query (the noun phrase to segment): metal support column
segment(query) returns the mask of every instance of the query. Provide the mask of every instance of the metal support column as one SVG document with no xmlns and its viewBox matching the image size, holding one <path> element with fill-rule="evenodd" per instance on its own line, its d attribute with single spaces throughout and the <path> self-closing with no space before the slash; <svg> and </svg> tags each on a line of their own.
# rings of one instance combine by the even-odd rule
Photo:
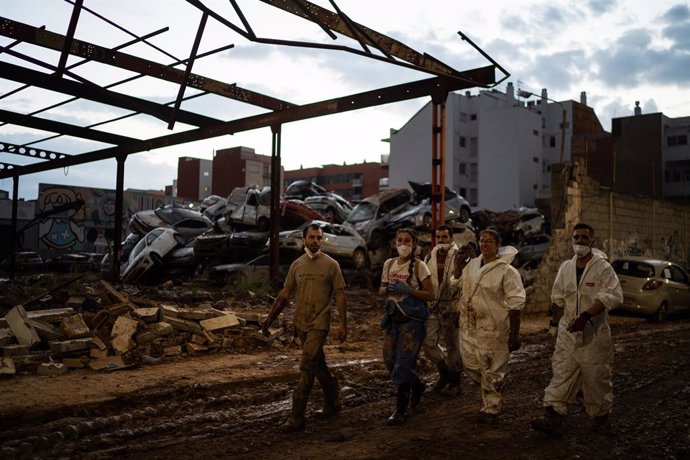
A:
<svg viewBox="0 0 690 460">
<path fill-rule="evenodd" d="M 270 267 L 269 276 L 272 284 L 276 285 L 281 281 L 278 279 L 279 273 L 279 244 L 278 244 L 280 221 L 280 195 L 281 185 L 280 181 L 281 175 L 281 125 L 271 125 L 272 137 L 271 166 L 271 192 L 270 215 L 270 241 L 269 245 L 270 257 Z"/>
<path fill-rule="evenodd" d="M 120 273 L 121 244 L 123 212 L 123 199 L 124 173 L 125 163 L 127 154 L 118 154 L 116 157 L 117 162 L 116 181 L 115 204 L 115 210 L 113 234 L 113 241 L 112 272 L 114 279 L 119 279 Z"/>
<path fill-rule="evenodd" d="M 430 200 L 432 211 L 432 229 L 445 222 L 445 150 L 446 142 L 445 138 L 446 130 L 446 108 L 447 92 L 440 92 L 432 95 L 432 157 L 431 174 L 432 192 Z M 432 243 L 435 243 L 434 233 L 432 231 Z"/>
<path fill-rule="evenodd" d="M 11 220 L 12 236 L 10 244 L 9 264 L 9 275 L 10 279 L 14 279 L 16 267 L 17 234 L 18 220 L 18 192 L 19 176 L 15 175 L 13 178 L 13 194 L 11 214 Z"/>
</svg>

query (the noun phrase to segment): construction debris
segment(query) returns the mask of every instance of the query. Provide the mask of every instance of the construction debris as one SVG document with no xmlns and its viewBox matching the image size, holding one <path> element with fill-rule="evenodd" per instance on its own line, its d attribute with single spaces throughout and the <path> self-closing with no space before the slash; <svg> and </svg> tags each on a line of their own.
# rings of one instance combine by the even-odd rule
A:
<svg viewBox="0 0 690 460">
<path fill-rule="evenodd" d="M 138 295 L 136 288 L 125 287 L 131 296 L 103 280 L 85 289 L 88 296 L 70 295 L 63 305 L 71 307 L 45 310 L 26 311 L 24 307 L 28 302 L 16 305 L 0 321 L 0 375 L 13 375 L 19 372 L 37 372 L 43 375 L 60 375 L 70 370 L 87 368 L 98 371 L 118 370 L 188 356 L 244 349 L 254 346 L 265 346 L 276 340 L 289 344 L 283 327 L 271 328 L 269 338 L 259 333 L 260 323 L 266 316 L 255 312 L 241 313 L 232 310 L 233 302 L 226 300 L 193 302 L 193 307 L 175 302 L 162 303 Z"/>
</svg>

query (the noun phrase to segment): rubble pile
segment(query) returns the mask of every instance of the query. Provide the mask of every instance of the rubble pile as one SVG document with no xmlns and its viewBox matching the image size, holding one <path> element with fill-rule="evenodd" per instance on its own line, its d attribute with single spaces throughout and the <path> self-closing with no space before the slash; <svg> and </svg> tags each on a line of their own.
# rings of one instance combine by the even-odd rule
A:
<svg viewBox="0 0 690 460">
<path fill-rule="evenodd" d="M 52 375 L 59 375 L 71 369 L 88 368 L 95 370 L 114 370 L 133 367 L 181 357 L 222 351 L 239 352 L 268 344 L 279 338 L 279 342 L 286 342 L 284 327 L 272 329 L 270 337 L 264 337 L 258 329 L 266 314 L 247 311 L 235 311 L 226 300 L 197 302 L 191 308 L 176 302 L 161 302 L 122 293 L 104 280 L 100 280 L 98 292 L 93 288 L 88 291 L 99 295 L 91 297 L 71 297 L 63 308 L 29 311 L 21 304 L 14 306 L 0 321 L 0 375 L 11 375 L 21 371 Z"/>
</svg>

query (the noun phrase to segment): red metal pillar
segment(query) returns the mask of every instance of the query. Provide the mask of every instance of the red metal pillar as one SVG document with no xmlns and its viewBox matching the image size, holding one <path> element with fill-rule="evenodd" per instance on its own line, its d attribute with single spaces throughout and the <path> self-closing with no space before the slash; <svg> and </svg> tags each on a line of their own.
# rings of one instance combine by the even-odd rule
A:
<svg viewBox="0 0 690 460">
<path fill-rule="evenodd" d="M 446 108 L 447 92 L 443 91 L 436 94 L 432 95 L 432 155 L 431 176 L 432 192 L 430 200 L 432 208 L 432 230 L 441 224 L 445 223 L 445 152 L 446 142 L 445 138 L 446 126 Z M 434 234 L 432 231 L 432 243 L 435 243 L 434 238 Z"/>
<path fill-rule="evenodd" d="M 269 244 L 270 258 L 270 265 L 269 276 L 272 284 L 276 285 L 281 281 L 278 279 L 279 271 L 279 247 L 278 243 L 280 222 L 280 194 L 281 186 L 280 182 L 281 160 L 281 125 L 271 126 L 272 136 L 271 169 L 271 192 L 270 215 L 270 240 Z"/>
</svg>

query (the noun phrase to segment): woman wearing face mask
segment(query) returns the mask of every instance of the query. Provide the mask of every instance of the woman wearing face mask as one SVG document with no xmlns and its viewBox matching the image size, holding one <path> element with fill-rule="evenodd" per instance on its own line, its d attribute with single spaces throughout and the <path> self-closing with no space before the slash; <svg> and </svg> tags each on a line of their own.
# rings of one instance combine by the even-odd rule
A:
<svg viewBox="0 0 690 460">
<path fill-rule="evenodd" d="M 379 294 L 387 297 L 386 314 L 382 323 L 384 330 L 383 358 L 391 375 L 391 379 L 397 386 L 396 409 L 388 420 L 388 425 L 395 425 L 403 422 L 408 406 L 414 407 L 419 404 L 425 386 L 416 373 L 416 363 L 426 332 L 426 318 L 408 316 L 400 305 L 400 303 L 412 300 L 407 297 L 412 297 L 426 301 L 432 300 L 434 296 L 429 270 L 426 264 L 414 256 L 417 245 L 417 235 L 413 229 L 400 229 L 396 234 L 396 248 L 399 256 L 389 259 L 384 263 Z"/>
</svg>

